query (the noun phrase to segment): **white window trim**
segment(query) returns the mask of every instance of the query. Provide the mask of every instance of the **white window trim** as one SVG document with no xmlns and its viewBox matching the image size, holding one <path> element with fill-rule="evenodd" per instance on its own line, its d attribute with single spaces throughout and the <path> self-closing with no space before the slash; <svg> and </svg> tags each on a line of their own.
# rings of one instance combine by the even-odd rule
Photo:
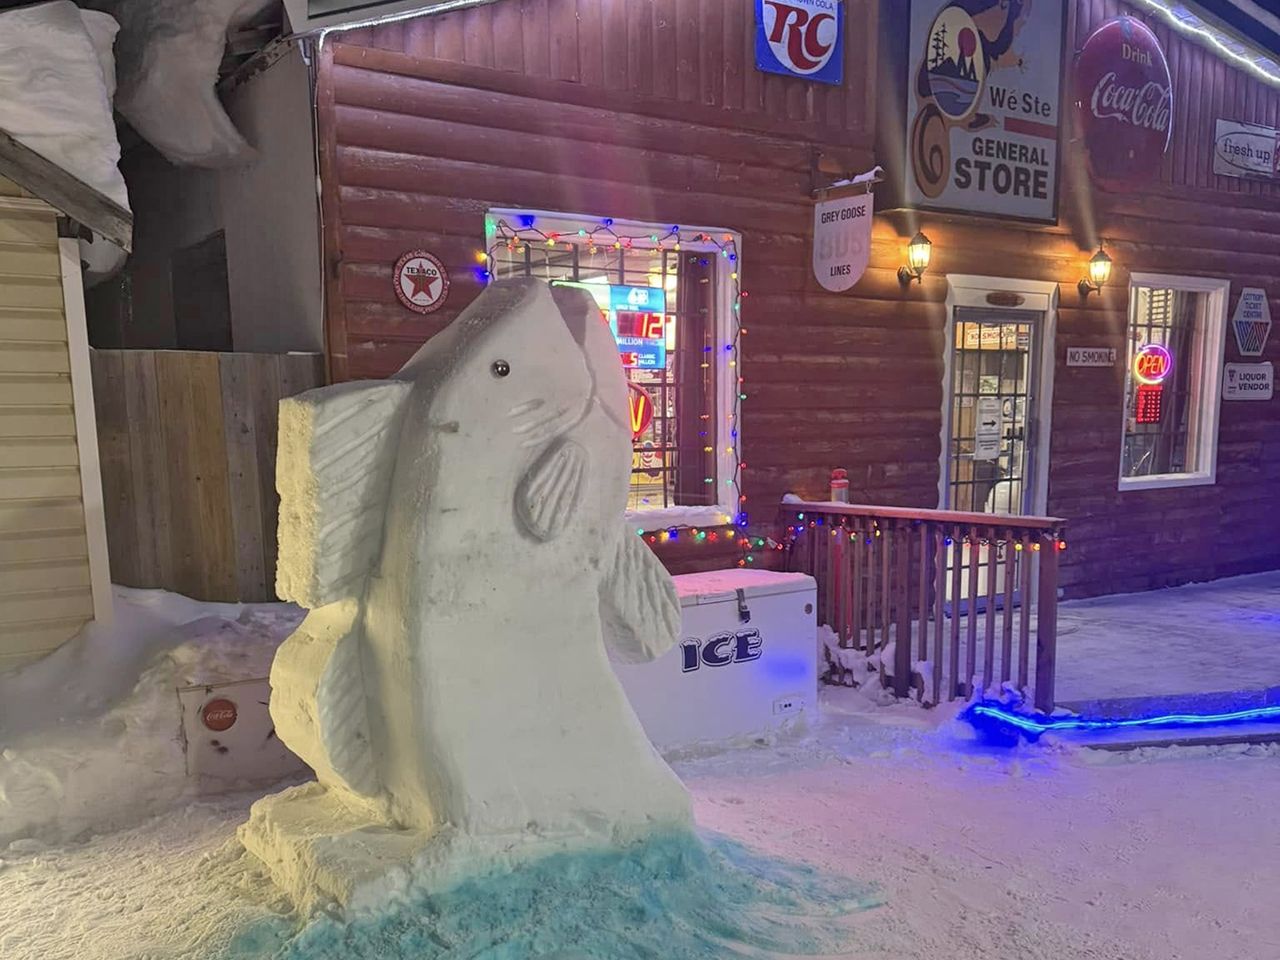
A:
<svg viewBox="0 0 1280 960">
<path fill-rule="evenodd" d="M 718 526 L 732 524 L 739 513 L 737 487 L 728 481 L 736 480 L 739 459 L 730 451 L 742 449 L 741 417 L 716 416 L 716 477 L 717 501 L 714 505 L 659 507 L 627 510 L 625 524 L 633 530 L 658 530 L 674 527 Z M 716 270 L 715 340 L 717 344 L 732 343 L 735 331 L 734 286 L 729 274 L 742 271 L 742 238 L 740 233 L 723 228 L 681 224 L 680 251 L 720 253 L 715 243 L 693 241 L 685 235 L 694 234 L 733 238 L 737 251 L 736 270 Z M 485 252 L 492 251 L 495 241 L 497 220 L 518 224 L 520 216 L 535 216 L 539 229 L 573 238 L 579 229 L 598 226 L 605 215 L 574 214 L 523 208 L 490 208 L 485 217 Z M 712 352 L 717 358 L 715 391 L 718 411 L 738 412 L 737 383 L 738 369 L 728 368 L 729 353 L 719 349 Z M 662 235 L 671 229 L 671 224 L 614 218 L 613 225 L 620 232 L 635 231 Z M 738 350 L 731 355 L 739 369 L 742 363 Z"/>
<path fill-rule="evenodd" d="M 1121 492 L 1214 485 L 1216 481 L 1216 464 L 1218 455 L 1222 373 L 1230 286 L 1230 280 L 1199 277 L 1146 273 L 1130 273 L 1125 320 L 1126 363 L 1135 288 L 1142 287 L 1177 290 L 1205 294 L 1204 329 L 1199 376 L 1202 387 L 1198 401 L 1196 430 L 1201 438 L 1200 447 L 1206 451 L 1207 469 L 1179 473 L 1130 478 L 1118 476 L 1118 488 Z M 1127 410 L 1127 395 L 1126 410 L 1122 412 L 1120 469 L 1123 469 L 1124 421 Z M 1126 384 L 1130 372 L 1126 369 Z"/>
</svg>

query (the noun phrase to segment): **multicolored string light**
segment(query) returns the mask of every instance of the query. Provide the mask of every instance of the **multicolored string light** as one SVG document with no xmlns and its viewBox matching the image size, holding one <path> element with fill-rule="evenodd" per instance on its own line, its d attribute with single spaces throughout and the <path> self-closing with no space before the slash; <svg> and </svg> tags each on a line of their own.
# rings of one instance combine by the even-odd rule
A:
<svg viewBox="0 0 1280 960">
<path fill-rule="evenodd" d="M 593 255 L 602 250 L 661 250 L 701 252 L 721 259 L 729 269 L 731 311 L 726 341 L 718 347 L 714 341 L 704 345 L 703 369 L 711 368 L 713 354 L 722 353 L 722 375 L 731 377 L 733 404 L 727 415 L 729 444 L 725 450 L 733 465 L 724 482 L 730 488 L 737 507 L 732 523 L 716 527 L 674 527 L 653 531 L 638 531 L 652 545 L 676 541 L 708 546 L 734 540 L 744 548 L 737 565 L 744 566 L 756 563 L 755 550 L 774 542 L 747 534 L 749 522 L 742 485 L 746 464 L 741 460 L 739 423 L 742 403 L 748 399 L 739 361 L 742 337 L 746 334 L 741 317 L 742 301 L 749 295 L 742 289 L 737 241 L 733 234 L 682 229 L 678 224 L 657 232 L 619 223 L 612 218 L 603 218 L 592 225 L 566 231 L 543 229 L 536 214 L 520 214 L 517 226 L 502 218 L 489 222 L 489 245 L 487 251 L 477 251 L 476 279 L 485 284 L 492 278 L 497 256 L 503 251 L 521 253 L 526 245 L 548 249 L 584 247 Z M 714 440 L 703 431 L 707 452 L 714 451 Z M 705 484 L 716 484 L 717 477 L 704 477 Z M 712 414 L 704 412 L 701 419 L 710 420 Z"/>
<path fill-rule="evenodd" d="M 844 515 L 831 515 L 823 514 L 806 516 L 806 512 L 800 511 L 795 514 L 795 522 L 787 525 L 784 536 L 784 548 L 793 548 L 800 537 L 809 531 L 821 531 L 833 537 L 847 536 L 852 543 L 862 540 L 869 545 L 883 535 L 880 520 L 869 517 L 852 517 Z M 957 539 L 949 536 L 943 538 L 943 545 L 948 547 L 957 542 L 965 546 L 987 546 L 996 541 L 983 537 L 971 537 L 966 535 Z M 1067 550 L 1067 541 L 1056 534 L 1049 539 L 1054 548 L 1060 552 Z M 1026 547 L 1033 552 L 1039 552 L 1043 547 L 1038 539 L 1033 541 Z M 1012 545 L 1015 552 L 1021 552 L 1024 548 L 1022 541 L 1014 540 Z M 918 527 L 925 520 L 912 518 L 909 522 L 912 527 Z"/>
</svg>

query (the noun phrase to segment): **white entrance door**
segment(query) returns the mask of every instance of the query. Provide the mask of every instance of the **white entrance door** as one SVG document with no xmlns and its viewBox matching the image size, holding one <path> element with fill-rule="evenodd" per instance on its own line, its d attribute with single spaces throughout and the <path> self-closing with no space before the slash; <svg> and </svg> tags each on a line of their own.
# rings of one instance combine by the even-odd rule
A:
<svg viewBox="0 0 1280 960">
<path fill-rule="evenodd" d="M 1033 512 L 1038 468 L 1037 443 L 1041 343 L 1044 338 L 1044 313 L 1039 311 L 956 306 L 953 313 L 952 336 L 949 344 L 948 439 L 945 450 L 944 508 L 964 512 L 995 514 L 1025 514 Z M 993 573 L 1003 583 L 1005 563 L 1018 561 L 1007 557 L 1005 543 L 956 543 L 949 549 L 948 566 L 978 561 L 977 603 L 981 606 L 987 594 L 987 578 Z M 962 611 L 967 605 L 969 579 L 961 577 L 959 598 L 952 596 L 952 577 L 947 578 L 949 605 L 958 599 Z M 989 565 L 988 550 L 997 550 L 996 566 Z"/>
<path fill-rule="evenodd" d="M 946 452 L 946 509 L 977 513 L 1016 514 L 1031 513 L 1035 488 L 1039 353 L 1044 315 L 1034 311 L 956 307 L 951 348 L 949 404 L 950 437 Z"/>
</svg>

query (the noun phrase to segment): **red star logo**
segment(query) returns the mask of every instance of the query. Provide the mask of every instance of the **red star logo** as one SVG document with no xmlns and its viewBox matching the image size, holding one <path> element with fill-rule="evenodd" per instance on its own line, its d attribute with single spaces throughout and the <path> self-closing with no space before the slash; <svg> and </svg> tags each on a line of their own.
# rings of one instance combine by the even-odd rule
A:
<svg viewBox="0 0 1280 960">
<path fill-rule="evenodd" d="M 411 286 L 409 297 L 416 300 L 420 295 L 424 295 L 429 299 L 433 298 L 432 288 L 439 280 L 439 276 L 430 276 L 423 267 L 406 266 L 404 273 L 404 277 Z"/>
</svg>

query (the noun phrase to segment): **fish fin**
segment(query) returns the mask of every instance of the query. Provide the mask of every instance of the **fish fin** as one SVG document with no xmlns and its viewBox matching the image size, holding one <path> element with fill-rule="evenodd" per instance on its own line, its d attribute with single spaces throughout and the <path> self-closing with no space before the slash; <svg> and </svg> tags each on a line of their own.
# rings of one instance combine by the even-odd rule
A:
<svg viewBox="0 0 1280 960">
<path fill-rule="evenodd" d="M 387 498 L 396 457 L 400 425 L 412 383 L 397 380 L 353 382 L 313 390 L 280 402 L 276 484 L 280 497 L 276 593 L 310 610 L 347 597 L 358 597 L 380 552 Z"/>
<path fill-rule="evenodd" d="M 601 617 L 606 643 L 614 658 L 624 663 L 642 663 L 656 659 L 674 646 L 680 636 L 681 608 L 671 576 L 641 538 L 628 529 L 621 537 L 612 562 L 601 585 L 600 598 Z"/>
<path fill-rule="evenodd" d="M 534 461 L 518 483 L 515 496 L 516 513 L 524 529 L 535 539 L 545 542 L 555 539 L 563 532 L 579 507 L 589 466 L 589 457 L 583 446 L 571 440 L 564 440 L 553 444 Z"/>
<path fill-rule="evenodd" d="M 369 797 L 377 791 L 379 780 L 369 737 L 369 724 L 360 653 L 359 609 L 356 600 L 347 600 L 311 611 L 296 631 L 280 647 L 272 664 L 270 711 L 278 736 L 289 748 L 311 766 L 323 784 L 340 785 L 357 794 Z"/>
</svg>

